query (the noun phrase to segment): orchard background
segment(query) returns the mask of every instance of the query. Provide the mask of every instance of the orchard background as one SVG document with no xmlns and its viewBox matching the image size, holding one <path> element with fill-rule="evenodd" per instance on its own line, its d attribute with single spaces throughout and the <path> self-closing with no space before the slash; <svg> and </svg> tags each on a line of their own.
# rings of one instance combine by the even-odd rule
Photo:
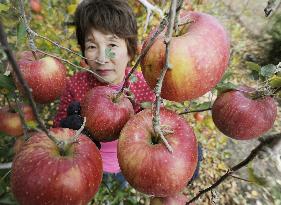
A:
<svg viewBox="0 0 281 205">
<path fill-rule="evenodd" d="M 231 60 L 222 85 L 234 84 L 238 85 L 245 84 L 256 88 L 262 82 L 258 80 L 258 70 L 262 67 L 270 64 L 277 65 L 281 60 L 281 13 L 278 9 L 279 1 L 269 1 L 275 3 L 276 7 L 269 17 L 265 17 L 264 12 L 268 2 L 260 0 L 235 1 L 222 1 L 193 0 L 189 2 L 185 0 L 184 9 L 191 9 L 208 13 L 220 19 L 231 37 Z M 281 204 L 281 143 L 278 145 L 272 146 L 259 153 L 257 158 L 223 182 L 216 188 L 201 197 L 195 204 L 277 204 Z M 252 150 L 259 144 L 259 140 L 237 141 L 227 137 L 218 131 L 213 122 L 210 111 L 191 113 L 183 115 L 192 125 L 198 140 L 202 144 L 204 155 L 200 170 L 200 176 L 185 188 L 184 193 L 190 198 L 202 190 L 211 185 L 230 168 L 246 158 Z M 75 39 L 75 31 L 71 23 L 78 0 L 40 0 L 41 9 L 32 7 L 31 1 L 25 1 L 25 10 L 31 29 L 39 34 L 48 38 L 62 46 L 70 49 L 78 53 L 80 52 Z M 14 53 L 30 49 L 26 32 L 17 1 L 1 0 L 0 5 L 0 18 L 8 37 L 9 45 Z M 0 204 L 16 204 L 11 192 L 9 183 L 10 169 L 3 168 L 5 164 L 11 162 L 14 156 L 14 143 L 20 139 L 0 133 Z M 109 187 L 102 183 L 98 193 L 93 200 L 92 204 L 105 204 L 107 200 L 112 204 L 148 204 L 148 197 L 130 187 L 121 192 L 114 183 Z M 131 0 L 129 1 L 137 16 L 139 29 L 139 42 L 141 43 L 153 27 L 159 25 L 161 18 L 158 11 L 151 11 L 152 15 L 148 23 L 146 19 L 149 12 L 139 1 Z M 215 99 L 218 92 L 213 91 L 191 102 L 177 103 L 165 101 L 165 106 L 179 113 L 183 112 L 187 109 L 198 109 L 208 108 Z M 36 38 L 35 45 L 39 49 L 67 60 L 74 64 L 79 65 L 81 58 L 66 51 L 41 38 Z M 3 81 L 1 76 L 0 81 L 0 108 L 7 104 L 7 97 L 12 101 L 16 92 L 12 81 Z M 52 126 L 52 122 L 59 100 L 46 105 L 38 105 L 40 115 L 48 127 Z M 279 104 L 278 109 L 278 115 L 273 128 L 266 134 L 281 133 L 280 95 L 276 97 Z M 7 75 L 7 58 L 1 47 L 0 52 L 0 76 Z M 163 11 L 168 11 L 170 1 L 160 0 L 148 1 Z M 79 68 L 66 63 L 69 77 L 74 74 Z M 37 124 L 33 124 L 29 127 L 35 128 Z"/>
</svg>

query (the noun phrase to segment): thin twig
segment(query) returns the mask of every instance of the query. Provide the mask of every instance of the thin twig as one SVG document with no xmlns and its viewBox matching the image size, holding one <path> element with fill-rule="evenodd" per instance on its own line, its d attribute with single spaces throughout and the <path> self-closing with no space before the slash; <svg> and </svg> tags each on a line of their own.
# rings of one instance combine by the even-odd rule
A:
<svg viewBox="0 0 281 205">
<path fill-rule="evenodd" d="M 65 50 L 73 54 L 78 56 L 83 59 L 87 60 L 87 58 L 77 53 L 70 49 L 65 47 L 54 41 L 48 38 L 37 33 L 33 31 L 36 38 L 37 37 L 38 37 L 47 41 L 53 44 L 53 45 Z"/>
<path fill-rule="evenodd" d="M 35 56 L 35 60 L 37 58 L 36 55 L 36 49 L 37 49 L 35 44 L 34 41 L 34 33 L 36 32 L 34 32 L 30 29 L 29 24 L 27 20 L 24 8 L 24 2 L 25 1 L 21 0 L 19 2 L 19 7 L 21 15 L 22 19 L 23 17 L 23 22 L 25 26 L 28 36 L 29 44 L 30 47 L 33 52 L 34 58 Z"/>
<path fill-rule="evenodd" d="M 259 145 L 251 151 L 251 153 L 242 161 L 233 167 L 231 168 L 213 184 L 207 188 L 198 192 L 200 193 L 196 195 L 196 196 L 186 203 L 186 205 L 187 205 L 197 200 L 199 197 L 215 188 L 219 185 L 226 179 L 234 172 L 240 169 L 245 166 L 255 158 L 258 154 L 265 146 L 270 145 L 273 140 L 276 141 L 276 140 L 280 141 L 281 139 L 281 133 L 279 133 L 267 137 L 265 138 L 261 138 L 260 141 L 261 141 Z"/>
<path fill-rule="evenodd" d="M 39 49 L 36 50 L 41 53 L 57 59 L 64 62 L 69 64 L 75 67 L 86 71 L 91 73 L 97 77 L 98 78 L 102 80 L 104 80 L 102 81 L 109 84 L 113 84 L 107 81 L 101 76 L 99 75 L 95 72 L 91 70 L 77 65 L 72 63 L 69 61 L 65 59 L 61 58 L 57 56 L 46 52 Z"/>
<path fill-rule="evenodd" d="M 23 131 L 24 135 L 24 140 L 27 141 L 29 137 L 28 136 L 28 129 L 25 119 L 24 114 L 21 108 L 20 103 L 19 103 L 16 95 L 14 94 L 15 101 L 17 105 L 19 115 L 22 126 Z"/>
<path fill-rule="evenodd" d="M 246 179 L 244 179 L 240 177 L 233 175 L 230 174 L 230 176 L 236 179 L 237 179 L 251 183 L 252 182 Z"/>
<path fill-rule="evenodd" d="M 189 113 L 202 112 L 212 110 L 212 107 L 209 107 L 209 108 L 194 110 L 189 110 L 179 113 L 179 115 L 188 114 Z"/>
<path fill-rule="evenodd" d="M 77 129 L 75 136 L 69 140 L 68 144 L 71 144 L 77 142 L 78 139 L 82 131 L 84 130 L 86 122 L 86 117 L 84 117 L 83 123 L 81 127 L 80 127 L 78 131 Z"/>
</svg>

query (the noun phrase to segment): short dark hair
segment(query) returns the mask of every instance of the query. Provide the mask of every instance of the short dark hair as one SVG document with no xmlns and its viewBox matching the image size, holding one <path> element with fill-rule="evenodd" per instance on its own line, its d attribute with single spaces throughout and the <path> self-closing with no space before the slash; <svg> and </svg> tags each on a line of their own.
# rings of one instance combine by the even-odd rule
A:
<svg viewBox="0 0 281 205">
<path fill-rule="evenodd" d="M 75 17 L 76 35 L 78 43 L 81 48 L 84 57 L 85 45 L 85 37 L 86 33 L 89 29 L 94 28 L 103 32 L 107 33 L 109 32 L 115 34 L 120 38 L 125 39 L 129 55 L 132 60 L 135 56 L 137 48 L 137 24 L 135 16 L 131 8 L 126 0 L 83 0 L 78 6 L 75 13 Z"/>
</svg>

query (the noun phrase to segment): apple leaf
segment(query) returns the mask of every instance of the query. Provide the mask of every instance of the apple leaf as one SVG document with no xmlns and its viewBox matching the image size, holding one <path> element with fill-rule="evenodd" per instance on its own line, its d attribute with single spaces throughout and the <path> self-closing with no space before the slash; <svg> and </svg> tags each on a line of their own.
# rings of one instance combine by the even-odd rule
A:
<svg viewBox="0 0 281 205">
<path fill-rule="evenodd" d="M 8 135 L 7 134 L 3 132 L 0 131 L 0 137 L 4 137 Z"/>
<path fill-rule="evenodd" d="M 33 129 L 37 128 L 38 124 L 38 123 L 32 120 L 31 121 L 27 121 L 26 124 L 27 125 L 29 129 Z"/>
<path fill-rule="evenodd" d="M 8 11 L 9 10 L 9 6 L 2 3 L 0 3 L 0 12 L 4 11 Z"/>
<path fill-rule="evenodd" d="M 201 103 L 196 105 L 197 106 L 192 107 L 192 109 L 201 110 L 210 108 L 210 102 L 205 102 Z"/>
<path fill-rule="evenodd" d="M 233 73 L 229 71 L 225 72 L 225 73 L 222 78 L 221 81 L 222 82 L 223 82 L 228 79 L 233 75 Z"/>
<path fill-rule="evenodd" d="M 248 178 L 249 181 L 261 186 L 266 186 L 267 184 L 267 182 L 265 178 L 264 177 L 260 177 L 256 175 L 252 166 L 252 163 L 251 163 L 247 166 Z"/>
<path fill-rule="evenodd" d="M 20 22 L 17 27 L 17 44 L 19 45 L 23 44 L 25 39 L 26 39 L 26 31 L 25 26 L 23 22 Z"/>
<path fill-rule="evenodd" d="M 152 106 L 152 102 L 147 101 L 145 102 L 140 103 L 141 108 L 146 109 L 147 108 L 151 108 Z"/>
<path fill-rule="evenodd" d="M 260 65 L 257 64 L 253 62 L 248 61 L 244 64 L 246 64 L 247 68 L 253 71 L 255 71 L 259 72 L 261 68 Z"/>
<path fill-rule="evenodd" d="M 281 76 L 277 76 L 275 75 L 269 79 L 269 83 L 271 87 L 276 88 L 281 87 Z"/>
<path fill-rule="evenodd" d="M 221 83 L 217 84 L 215 88 L 218 92 L 218 94 L 220 94 L 227 91 L 232 90 L 238 89 L 237 88 L 238 86 L 230 82 L 226 82 L 228 83 Z"/>
<path fill-rule="evenodd" d="M 2 74 L 0 74 L 0 88 L 2 88 L 6 89 L 10 91 L 14 91 L 16 89 L 13 81 L 11 77 L 12 76 L 6 76 Z"/>
<path fill-rule="evenodd" d="M 262 67 L 261 66 L 260 75 L 266 78 L 272 77 L 275 73 L 277 70 L 277 66 L 273 65 L 274 64 L 270 64 Z"/>
<path fill-rule="evenodd" d="M 77 4 L 70 4 L 67 8 L 68 15 L 69 14 L 71 15 L 74 14 L 77 7 Z"/>
<path fill-rule="evenodd" d="M 0 197 L 0 204 L 7 205 L 16 205 L 18 204 L 13 197 L 11 193 L 8 193 L 4 194 L 4 195 Z"/>
</svg>

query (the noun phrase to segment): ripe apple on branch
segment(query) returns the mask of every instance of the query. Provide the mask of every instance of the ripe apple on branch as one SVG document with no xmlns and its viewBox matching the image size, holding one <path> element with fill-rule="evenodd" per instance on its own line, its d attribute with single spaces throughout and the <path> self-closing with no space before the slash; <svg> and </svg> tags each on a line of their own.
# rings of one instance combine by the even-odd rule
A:
<svg viewBox="0 0 281 205">
<path fill-rule="evenodd" d="M 16 106 L 12 104 L 10 108 L 10 106 L 7 106 L 0 108 L 0 132 L 2 132 L 10 136 L 14 136 L 17 137 L 23 135 L 23 130 L 22 125 L 19 114 L 16 110 L 15 107 Z M 30 106 L 25 104 L 21 104 L 20 109 L 22 109 L 23 114 L 26 122 L 28 123 L 35 122 L 35 118 L 31 107 Z"/>
<path fill-rule="evenodd" d="M 269 130 L 272 127 L 277 115 L 277 107 L 276 103 L 273 98 L 269 96 L 265 96 L 260 98 L 255 98 L 255 89 L 248 87 L 243 86 L 238 88 L 239 89 L 222 93 L 216 100 L 213 105 L 212 110 L 212 117 L 215 124 L 221 132 L 230 137 L 239 140 L 246 140 L 253 139 L 259 137 Z"/>
<path fill-rule="evenodd" d="M 161 107 L 160 114 L 162 130 L 168 129 L 174 131 L 171 133 L 164 133 L 165 138 L 173 149 L 172 154 L 163 143 L 160 137 L 155 134 L 152 121 L 153 113 L 151 109 L 145 109 L 131 118 L 124 127 L 121 132 L 118 144 L 118 161 L 123 174 L 131 186 L 132 186 L 139 191 L 148 194 L 163 197 L 173 195 L 181 191 L 192 177 L 197 165 L 197 141 L 192 129 L 183 118 L 171 111 Z"/>
<path fill-rule="evenodd" d="M 105 86 L 99 86 L 90 90 L 86 95 L 83 100 L 81 104 L 81 115 L 87 119 L 86 126 L 87 129 L 93 136 L 97 141 L 106 142 L 116 140 L 119 136 L 121 130 L 127 122 L 132 115 L 134 114 L 134 110 L 132 104 L 128 98 L 123 94 L 118 95 L 117 91 L 109 87 Z"/>
<path fill-rule="evenodd" d="M 223 27 L 215 17 L 203 13 L 190 11 L 182 14 L 180 18 L 182 22 L 191 22 L 187 25 L 184 25 L 183 31 L 181 34 L 172 37 L 171 42 L 169 57 L 168 55 L 170 67 L 165 76 L 161 92 L 161 96 L 165 99 L 173 101 L 181 101 L 194 99 L 199 97 L 212 89 L 221 79 L 228 65 L 230 52 L 230 45 L 227 33 Z M 141 63 L 142 72 L 148 84 L 152 88 L 154 88 L 161 71 L 161 70 L 165 63 L 166 50 L 164 41 L 165 36 L 163 31 L 156 39 L 154 43 L 142 60 Z M 144 43 L 144 47 L 152 36 L 155 31 L 153 31 Z"/>
<path fill-rule="evenodd" d="M 64 65 L 58 60 L 54 58 L 50 57 L 43 57 L 39 59 L 31 59 L 32 51 L 27 51 L 23 53 L 18 61 L 18 63 L 23 76 L 27 82 L 31 90 L 34 100 L 39 103 L 49 103 L 60 97 L 65 88 L 67 79 L 66 76 L 66 69 Z M 24 94 L 22 86 L 19 83 L 16 77 L 14 77 L 17 86 L 21 93 Z"/>
<path fill-rule="evenodd" d="M 20 151 L 16 156 L 13 161 L 11 179 L 11 187 L 17 201 L 22 205 L 36 205 L 44 203 L 57 205 L 68 204 L 87 204 L 97 191 L 102 179 L 102 162 L 100 152 L 94 143 L 87 137 L 83 135 L 79 135 L 77 143 L 73 143 L 65 149 L 63 154 L 54 143 L 44 132 L 37 132 L 22 146 Z M 51 134 L 59 140 L 66 143 L 77 133 L 73 130 L 65 128 L 56 128 L 50 130 Z"/>
</svg>

